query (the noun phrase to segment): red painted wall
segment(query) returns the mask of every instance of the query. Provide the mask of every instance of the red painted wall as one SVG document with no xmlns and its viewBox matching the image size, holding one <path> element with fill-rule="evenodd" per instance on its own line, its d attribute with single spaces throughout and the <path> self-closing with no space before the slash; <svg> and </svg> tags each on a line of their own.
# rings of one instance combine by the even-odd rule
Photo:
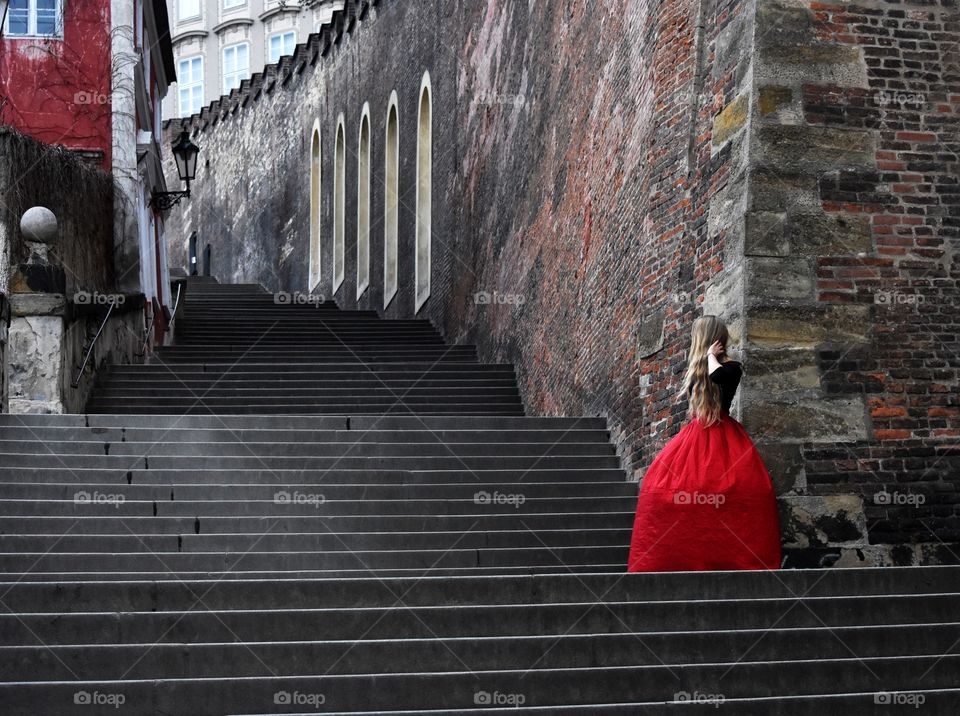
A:
<svg viewBox="0 0 960 716">
<path fill-rule="evenodd" d="M 101 150 L 104 154 L 103 168 L 111 170 L 112 159 L 110 1 L 106 0 L 64 3 L 63 38 L 0 38 L 0 123 L 12 125 L 22 132 L 48 144 L 60 144 L 73 149 Z"/>
</svg>

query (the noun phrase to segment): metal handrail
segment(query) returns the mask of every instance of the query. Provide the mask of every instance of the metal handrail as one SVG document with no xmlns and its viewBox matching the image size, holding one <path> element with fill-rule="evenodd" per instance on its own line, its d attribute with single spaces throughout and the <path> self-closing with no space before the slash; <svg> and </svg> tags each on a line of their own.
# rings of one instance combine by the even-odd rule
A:
<svg viewBox="0 0 960 716">
<path fill-rule="evenodd" d="M 151 316 L 150 320 L 145 329 L 145 338 L 141 347 L 141 351 L 135 355 L 138 357 L 143 357 L 146 353 L 147 346 L 149 343 L 152 328 L 156 317 L 155 311 Z"/>
<path fill-rule="evenodd" d="M 72 383 L 72 388 L 77 388 L 94 349 L 96 343 L 100 336 L 116 305 L 116 302 L 111 302 L 103 320 L 87 351 L 78 373 L 75 379 Z"/>
<path fill-rule="evenodd" d="M 183 286 L 183 282 L 178 282 L 177 287 L 177 291 L 175 303 L 170 319 L 171 323 L 173 321 L 176 315 L 179 305 L 181 293 L 181 290 Z"/>
</svg>

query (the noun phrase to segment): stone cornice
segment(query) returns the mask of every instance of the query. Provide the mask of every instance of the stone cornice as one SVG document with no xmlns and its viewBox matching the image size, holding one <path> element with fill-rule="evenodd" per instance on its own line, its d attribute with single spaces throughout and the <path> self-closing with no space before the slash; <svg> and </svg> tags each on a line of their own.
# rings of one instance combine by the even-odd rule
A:
<svg viewBox="0 0 960 716">
<path fill-rule="evenodd" d="M 171 41 L 174 46 L 186 40 L 193 38 L 204 38 L 209 34 L 207 30 L 188 30 L 173 37 Z"/>
<path fill-rule="evenodd" d="M 254 25 L 254 20 L 247 17 L 235 17 L 223 21 L 212 28 L 212 32 L 219 34 L 223 31 L 235 25 Z"/>
</svg>

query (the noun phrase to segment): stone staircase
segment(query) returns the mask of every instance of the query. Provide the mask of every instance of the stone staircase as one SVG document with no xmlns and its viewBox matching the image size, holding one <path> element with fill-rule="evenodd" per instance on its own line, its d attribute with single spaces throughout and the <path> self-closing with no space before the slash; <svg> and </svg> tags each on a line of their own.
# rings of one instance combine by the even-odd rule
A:
<svg viewBox="0 0 960 716">
<path fill-rule="evenodd" d="M 960 705 L 960 567 L 653 574 L 624 573 L 637 487 L 626 482 L 602 419 L 526 417 L 510 366 L 478 363 L 473 347 L 449 347 L 426 321 L 381 321 L 373 313 L 340 311 L 334 305 L 279 305 L 260 288 L 191 280 L 175 344 L 146 366 L 114 366 L 101 380 L 86 415 L 0 417 L 0 714 L 473 714 L 673 714 L 677 713 L 796 714 L 956 713 Z"/>
</svg>

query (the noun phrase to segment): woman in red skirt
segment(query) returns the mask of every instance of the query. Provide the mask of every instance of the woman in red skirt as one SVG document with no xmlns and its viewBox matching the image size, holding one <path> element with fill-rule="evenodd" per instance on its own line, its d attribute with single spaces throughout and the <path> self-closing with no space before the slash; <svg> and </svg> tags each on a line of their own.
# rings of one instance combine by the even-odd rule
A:
<svg viewBox="0 0 960 716">
<path fill-rule="evenodd" d="M 694 320 L 688 366 L 681 395 L 688 397 L 691 420 L 669 441 L 651 463 L 642 479 L 628 561 L 629 572 L 756 569 L 775 569 L 781 564 L 780 532 L 776 498 L 768 471 L 743 425 L 728 414 L 742 374 L 742 366 L 724 353 L 729 334 L 723 322 L 711 315 Z"/>
</svg>

